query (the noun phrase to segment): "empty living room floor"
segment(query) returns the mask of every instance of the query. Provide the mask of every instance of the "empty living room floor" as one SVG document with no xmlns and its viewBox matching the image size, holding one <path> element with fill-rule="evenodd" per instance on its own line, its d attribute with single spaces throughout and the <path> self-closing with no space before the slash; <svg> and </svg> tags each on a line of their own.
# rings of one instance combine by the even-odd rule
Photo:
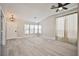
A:
<svg viewBox="0 0 79 59">
<path fill-rule="evenodd" d="M 54 40 L 46 39 L 38 37 L 31 37 L 27 38 L 20 38 L 7 40 L 7 44 L 6 42 L 7 46 L 7 55 L 10 56 L 76 56 L 77 54 L 77 47 L 73 45 L 66 43 Z"/>
</svg>

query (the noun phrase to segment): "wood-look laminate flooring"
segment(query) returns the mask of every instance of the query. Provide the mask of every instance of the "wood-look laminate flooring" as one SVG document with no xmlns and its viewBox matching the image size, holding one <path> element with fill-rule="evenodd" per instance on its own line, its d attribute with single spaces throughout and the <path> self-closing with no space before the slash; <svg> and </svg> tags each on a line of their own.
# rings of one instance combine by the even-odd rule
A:
<svg viewBox="0 0 79 59">
<path fill-rule="evenodd" d="M 13 39 L 7 40 L 7 55 L 10 56 L 76 56 L 77 54 L 77 47 L 73 45 L 59 41 L 48 39 L 41 38 L 37 37 L 31 37 L 29 38 L 23 38 L 19 39 L 21 38 L 17 39 Z"/>
</svg>

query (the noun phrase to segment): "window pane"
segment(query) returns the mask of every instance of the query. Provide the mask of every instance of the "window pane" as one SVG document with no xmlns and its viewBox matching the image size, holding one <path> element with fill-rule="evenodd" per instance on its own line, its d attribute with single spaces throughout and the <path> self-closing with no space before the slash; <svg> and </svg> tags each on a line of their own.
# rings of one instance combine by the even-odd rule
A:
<svg viewBox="0 0 79 59">
<path fill-rule="evenodd" d="M 42 33 L 42 28 L 40 24 L 39 27 L 39 33 Z"/>
<path fill-rule="evenodd" d="M 24 26 L 24 30 L 25 32 L 23 33 L 27 34 L 40 33 L 42 33 L 41 29 L 42 29 L 41 25 L 33 25 L 25 24 Z"/>
<path fill-rule="evenodd" d="M 24 27 L 25 34 L 29 34 L 29 24 L 25 24 Z"/>
<path fill-rule="evenodd" d="M 35 25 L 35 33 L 38 33 L 38 25 Z"/>
<path fill-rule="evenodd" d="M 34 33 L 34 25 L 30 25 L 30 32 L 31 34 Z"/>
</svg>

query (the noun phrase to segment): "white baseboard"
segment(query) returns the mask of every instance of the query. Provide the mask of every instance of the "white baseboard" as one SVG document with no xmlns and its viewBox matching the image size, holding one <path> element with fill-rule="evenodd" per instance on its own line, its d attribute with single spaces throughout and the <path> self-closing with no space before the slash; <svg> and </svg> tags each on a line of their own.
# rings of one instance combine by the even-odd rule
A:
<svg viewBox="0 0 79 59">
<path fill-rule="evenodd" d="M 19 39 L 24 38 L 35 37 L 40 37 L 45 39 L 49 39 L 54 40 L 57 38 L 53 37 L 43 36 L 39 36 L 32 35 L 28 36 L 18 37 L 9 38 L 6 40 L 15 39 Z"/>
<path fill-rule="evenodd" d="M 23 37 L 15 37 L 11 38 L 7 38 L 7 40 L 14 39 L 16 39 L 19 38 L 17 39 L 21 38 L 25 38 Z"/>
</svg>

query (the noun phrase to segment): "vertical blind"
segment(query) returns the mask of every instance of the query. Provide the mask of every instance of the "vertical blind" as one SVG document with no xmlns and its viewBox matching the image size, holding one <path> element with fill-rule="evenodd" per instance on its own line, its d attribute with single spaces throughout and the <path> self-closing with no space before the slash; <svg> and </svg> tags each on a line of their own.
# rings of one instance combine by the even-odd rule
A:
<svg viewBox="0 0 79 59">
<path fill-rule="evenodd" d="M 57 18 L 56 21 L 56 30 L 57 32 L 56 33 L 58 37 L 64 37 L 64 17 L 59 17 L 61 18 Z"/>
<path fill-rule="evenodd" d="M 66 20 L 67 25 L 66 23 L 67 27 L 66 25 L 68 36 L 68 38 L 77 38 L 77 14 L 78 13 L 66 16 L 66 17 L 67 22 Z"/>
<path fill-rule="evenodd" d="M 66 31 L 67 37 L 71 42 L 73 39 L 74 43 L 77 39 L 77 20 L 78 16 L 77 18 L 77 13 L 73 13 L 75 14 L 72 14 L 65 16 L 57 18 L 56 19 L 56 36 L 61 38 L 64 37 L 65 29 Z"/>
</svg>

